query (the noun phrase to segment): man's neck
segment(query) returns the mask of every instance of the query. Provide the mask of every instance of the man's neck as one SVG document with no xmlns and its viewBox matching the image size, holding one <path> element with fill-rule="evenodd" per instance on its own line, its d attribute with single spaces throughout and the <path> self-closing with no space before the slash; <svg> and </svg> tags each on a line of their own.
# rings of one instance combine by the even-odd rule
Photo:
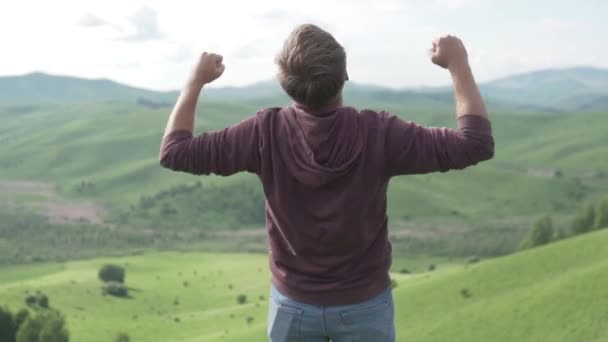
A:
<svg viewBox="0 0 608 342">
<path fill-rule="evenodd" d="M 333 100 L 328 104 L 318 109 L 312 109 L 303 104 L 295 102 L 295 107 L 311 115 L 321 117 L 331 115 L 337 109 L 343 106 L 342 94 L 340 94 Z"/>
</svg>

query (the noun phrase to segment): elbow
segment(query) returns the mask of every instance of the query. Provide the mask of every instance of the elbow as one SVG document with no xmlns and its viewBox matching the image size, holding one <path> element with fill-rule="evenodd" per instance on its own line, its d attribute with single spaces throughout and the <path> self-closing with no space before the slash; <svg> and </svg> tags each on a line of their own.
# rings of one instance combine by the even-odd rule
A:
<svg viewBox="0 0 608 342">
<path fill-rule="evenodd" d="M 160 154 L 159 155 L 159 162 L 160 166 L 167 169 L 174 170 L 175 166 L 173 160 L 174 159 L 172 155 L 169 151 L 165 150 L 161 150 Z"/>
<path fill-rule="evenodd" d="M 475 145 L 471 154 L 474 158 L 470 158 L 476 163 L 487 161 L 493 159 L 495 152 L 495 148 L 493 139 L 489 139 L 488 141 L 480 142 Z"/>
<path fill-rule="evenodd" d="M 171 169 L 171 165 L 168 159 L 165 155 L 160 155 L 159 158 L 159 163 L 162 168 L 164 168 Z"/>
</svg>

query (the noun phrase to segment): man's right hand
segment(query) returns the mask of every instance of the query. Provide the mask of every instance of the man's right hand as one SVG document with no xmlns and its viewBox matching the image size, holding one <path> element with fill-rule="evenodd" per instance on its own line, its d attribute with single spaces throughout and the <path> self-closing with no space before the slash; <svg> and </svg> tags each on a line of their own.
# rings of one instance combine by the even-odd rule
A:
<svg viewBox="0 0 608 342">
<path fill-rule="evenodd" d="M 468 66 L 468 55 L 465 47 L 462 41 L 455 36 L 447 35 L 433 40 L 433 47 L 431 50 L 431 58 L 433 63 L 443 68 L 449 69 L 451 70 L 455 68 L 464 67 Z"/>
<path fill-rule="evenodd" d="M 191 83 L 199 87 L 203 86 L 214 81 L 222 75 L 225 69 L 223 62 L 223 57 L 217 54 L 204 52 L 200 57 L 194 69 L 193 73 L 191 77 Z"/>
</svg>

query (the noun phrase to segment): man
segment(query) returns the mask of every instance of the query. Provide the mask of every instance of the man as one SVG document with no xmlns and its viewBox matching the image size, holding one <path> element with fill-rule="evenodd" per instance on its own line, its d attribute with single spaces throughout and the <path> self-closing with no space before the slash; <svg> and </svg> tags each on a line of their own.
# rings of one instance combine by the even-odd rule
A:
<svg viewBox="0 0 608 342">
<path fill-rule="evenodd" d="M 458 37 L 446 36 L 433 41 L 432 62 L 450 71 L 454 84 L 458 129 L 426 128 L 384 112 L 361 111 L 342 105 L 342 89 L 347 77 L 345 50 L 330 34 L 313 25 L 301 25 L 290 34 L 276 60 L 279 68 L 278 81 L 295 103 L 289 107 L 266 109 L 232 127 L 193 137 L 194 115 L 199 93 L 204 86 L 221 76 L 225 69 L 220 55 L 203 53 L 194 72 L 183 90 L 169 119 L 161 147 L 160 160 L 164 168 L 196 174 L 217 174 L 227 176 L 244 170 L 259 176 L 266 198 L 266 215 L 272 285 L 268 323 L 268 334 L 271 341 L 395 341 L 393 302 L 388 272 L 391 262 L 391 248 L 387 231 L 386 194 L 389 181 L 393 176 L 462 169 L 493 157 L 494 144 L 486 109 L 469 66 L 466 49 Z"/>
</svg>

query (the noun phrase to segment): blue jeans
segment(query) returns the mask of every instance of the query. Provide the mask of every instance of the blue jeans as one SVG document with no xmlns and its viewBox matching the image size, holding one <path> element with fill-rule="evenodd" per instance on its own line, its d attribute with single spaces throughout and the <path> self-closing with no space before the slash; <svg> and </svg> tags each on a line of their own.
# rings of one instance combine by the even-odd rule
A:
<svg viewBox="0 0 608 342">
<path fill-rule="evenodd" d="M 391 287 L 370 300 L 358 304 L 337 306 L 320 306 L 305 304 L 290 299 L 271 286 L 267 332 L 271 342 L 292 342 L 296 341 L 307 342 L 353 342 L 357 341 L 366 342 L 395 342 L 394 308 Z"/>
</svg>

